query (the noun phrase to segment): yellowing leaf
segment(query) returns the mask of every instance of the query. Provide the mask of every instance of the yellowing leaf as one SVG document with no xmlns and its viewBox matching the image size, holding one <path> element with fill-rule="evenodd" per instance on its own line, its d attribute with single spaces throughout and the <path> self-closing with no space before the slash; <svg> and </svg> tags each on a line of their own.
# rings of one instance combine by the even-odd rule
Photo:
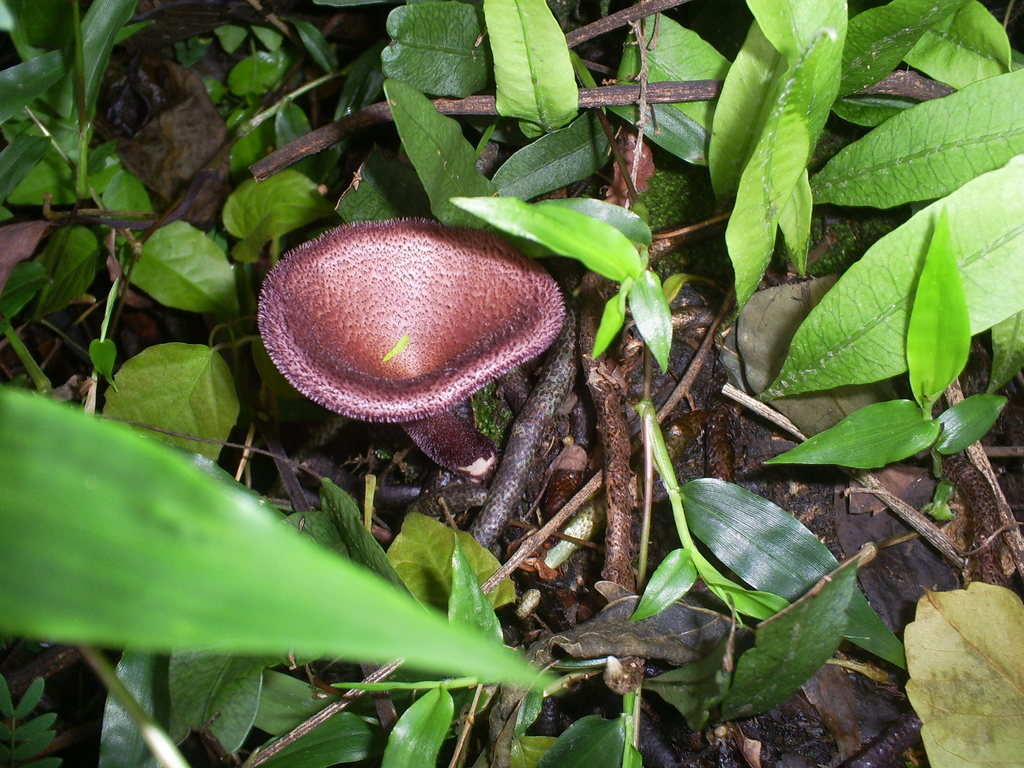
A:
<svg viewBox="0 0 1024 768">
<path fill-rule="evenodd" d="M 923 724 L 922 735 L 932 768 L 980 768 L 984 766 L 1021 766 L 1024 753 L 1024 657 L 1020 652 L 1020 638 L 1024 630 L 1024 603 L 1008 589 L 983 583 L 973 583 L 965 590 L 926 593 L 919 601 L 916 620 L 907 627 L 905 638 L 910 679 L 906 691 Z"/>
</svg>

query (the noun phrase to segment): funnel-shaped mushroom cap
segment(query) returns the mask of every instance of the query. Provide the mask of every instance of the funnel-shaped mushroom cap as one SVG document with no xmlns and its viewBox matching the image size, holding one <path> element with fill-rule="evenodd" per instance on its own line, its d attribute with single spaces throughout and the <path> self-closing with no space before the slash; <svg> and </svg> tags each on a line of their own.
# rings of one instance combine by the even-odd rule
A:
<svg viewBox="0 0 1024 768">
<path fill-rule="evenodd" d="M 565 309 L 557 284 L 542 268 L 501 239 L 479 230 L 450 228 L 430 221 L 407 219 L 342 226 L 288 252 L 265 280 L 259 307 L 259 329 L 272 360 L 297 390 L 330 410 L 362 420 L 402 422 L 418 419 L 450 408 L 493 379 L 545 350 L 561 329 Z"/>
</svg>

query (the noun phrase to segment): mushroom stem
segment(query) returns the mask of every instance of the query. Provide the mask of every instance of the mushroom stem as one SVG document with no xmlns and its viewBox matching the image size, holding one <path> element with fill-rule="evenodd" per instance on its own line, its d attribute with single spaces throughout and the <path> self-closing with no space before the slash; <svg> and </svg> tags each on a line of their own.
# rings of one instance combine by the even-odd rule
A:
<svg viewBox="0 0 1024 768">
<path fill-rule="evenodd" d="M 479 432 L 460 406 L 412 421 L 403 422 L 401 425 L 416 445 L 431 459 L 440 465 L 479 481 L 485 479 L 494 468 L 498 456 L 494 443 Z"/>
</svg>

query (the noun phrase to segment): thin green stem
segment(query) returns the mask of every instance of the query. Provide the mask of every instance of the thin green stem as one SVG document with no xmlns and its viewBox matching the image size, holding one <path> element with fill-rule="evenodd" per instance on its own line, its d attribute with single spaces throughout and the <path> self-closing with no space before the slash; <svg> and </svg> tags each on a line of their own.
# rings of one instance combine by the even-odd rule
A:
<svg viewBox="0 0 1024 768">
<path fill-rule="evenodd" d="M 49 379 L 43 372 L 9 322 L 5 320 L 0 320 L 3 326 L 3 333 L 38 391 L 45 393 L 51 391 L 52 385 Z"/>
<path fill-rule="evenodd" d="M 81 654 L 99 678 L 135 724 L 145 742 L 158 762 L 165 768 L 190 768 L 188 763 L 169 736 L 151 716 L 147 713 L 119 679 L 113 666 L 101 652 L 89 646 L 80 646 Z"/>
<path fill-rule="evenodd" d="M 78 124 L 78 160 L 76 166 L 76 194 L 78 201 L 90 196 L 88 173 L 88 157 L 90 129 L 91 125 L 88 114 L 88 106 L 86 99 L 84 51 L 79 0 L 70 0 L 72 6 L 75 62 L 74 82 Z"/>
<path fill-rule="evenodd" d="M 266 120 L 274 116 L 287 104 L 299 96 L 341 76 L 341 73 L 329 73 L 306 83 L 285 95 L 271 106 L 250 118 L 239 126 L 237 133 L 239 137 L 246 135 L 256 128 Z"/>
</svg>

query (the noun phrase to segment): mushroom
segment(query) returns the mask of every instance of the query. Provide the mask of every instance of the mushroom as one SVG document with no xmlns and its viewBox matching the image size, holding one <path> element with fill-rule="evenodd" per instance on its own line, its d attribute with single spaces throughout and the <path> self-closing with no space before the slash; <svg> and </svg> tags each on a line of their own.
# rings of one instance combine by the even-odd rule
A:
<svg viewBox="0 0 1024 768">
<path fill-rule="evenodd" d="M 272 361 L 297 390 L 329 410 L 363 421 L 401 423 L 413 441 L 436 463 L 478 479 L 487 475 L 496 461 L 495 445 L 475 429 L 463 406 L 474 391 L 545 350 L 559 333 L 565 313 L 561 292 L 549 274 L 502 239 L 480 230 L 448 227 L 423 219 L 399 219 L 341 226 L 286 253 L 264 281 L 258 309 L 259 330 Z"/>
</svg>

